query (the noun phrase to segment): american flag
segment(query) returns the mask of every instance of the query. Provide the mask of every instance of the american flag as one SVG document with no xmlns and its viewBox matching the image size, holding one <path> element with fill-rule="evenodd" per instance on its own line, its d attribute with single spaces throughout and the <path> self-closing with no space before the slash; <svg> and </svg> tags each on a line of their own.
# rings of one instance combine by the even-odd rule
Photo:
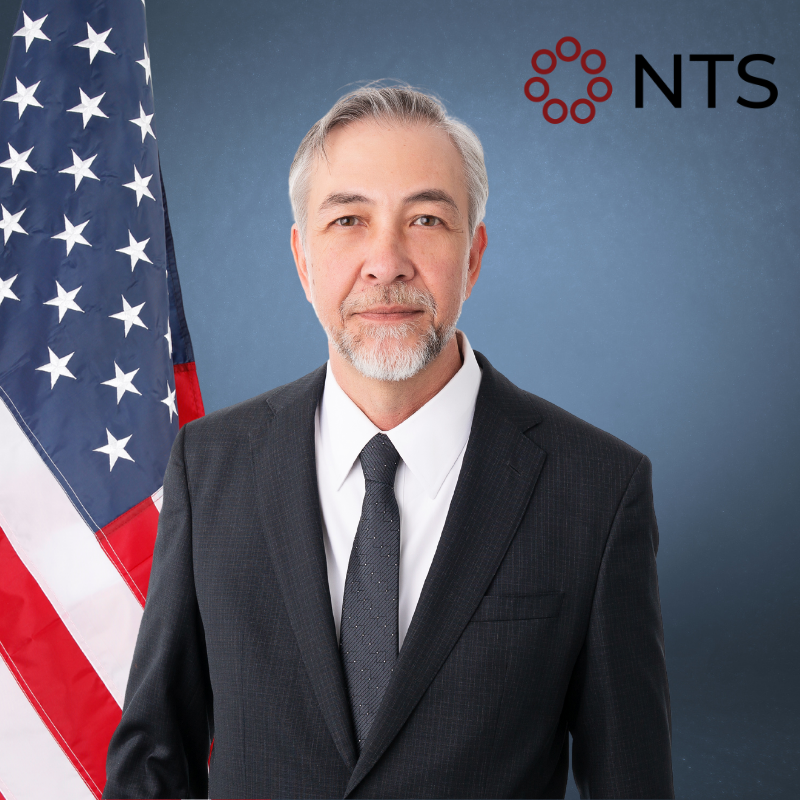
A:
<svg viewBox="0 0 800 800">
<path fill-rule="evenodd" d="M 159 162 L 144 0 L 23 0 L 0 93 L 0 517 L 0 793 L 7 798 L 99 797 L 104 786 L 106 748 L 119 716 L 148 582 L 164 471 L 178 426 L 203 413 L 182 305 Z"/>
</svg>

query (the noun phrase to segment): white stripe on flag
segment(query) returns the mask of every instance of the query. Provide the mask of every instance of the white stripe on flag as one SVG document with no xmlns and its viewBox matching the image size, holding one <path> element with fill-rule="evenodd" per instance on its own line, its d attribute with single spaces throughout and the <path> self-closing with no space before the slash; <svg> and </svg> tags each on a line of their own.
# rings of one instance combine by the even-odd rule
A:
<svg viewBox="0 0 800 800">
<path fill-rule="evenodd" d="M 3 444 L 3 457 L 0 461 L 0 524 L 21 560 L 36 580 L 116 701 L 122 705 L 134 647 L 142 614 L 142 608 L 123 579 L 103 551 L 94 533 L 85 522 L 17 423 L 4 402 L 0 401 L 0 440 Z"/>
<path fill-rule="evenodd" d="M 163 485 L 150 496 L 160 515 L 163 503 Z"/>
<path fill-rule="evenodd" d="M 45 800 L 94 800 L 94 796 L 30 703 L 2 658 L 0 658 L 0 762 L 0 786 L 7 800 Z"/>
</svg>

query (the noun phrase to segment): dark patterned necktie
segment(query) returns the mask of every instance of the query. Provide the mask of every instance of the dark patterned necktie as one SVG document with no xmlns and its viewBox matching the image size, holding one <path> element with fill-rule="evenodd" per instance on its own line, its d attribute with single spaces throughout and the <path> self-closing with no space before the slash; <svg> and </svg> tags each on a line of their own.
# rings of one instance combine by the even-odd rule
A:
<svg viewBox="0 0 800 800">
<path fill-rule="evenodd" d="M 341 625 L 341 653 L 360 751 L 382 699 L 398 655 L 398 607 L 400 528 L 399 511 L 394 492 L 395 475 L 400 457 L 386 434 L 376 434 L 359 454 L 365 480 L 365 493 L 361 515 L 349 561 L 344 590 Z"/>
</svg>

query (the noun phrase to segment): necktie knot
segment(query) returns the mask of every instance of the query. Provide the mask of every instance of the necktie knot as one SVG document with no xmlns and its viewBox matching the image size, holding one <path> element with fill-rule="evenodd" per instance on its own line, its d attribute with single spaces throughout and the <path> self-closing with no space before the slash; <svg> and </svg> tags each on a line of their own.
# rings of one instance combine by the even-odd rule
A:
<svg viewBox="0 0 800 800">
<path fill-rule="evenodd" d="M 394 486 L 396 472 L 400 458 L 399 454 L 388 437 L 383 432 L 374 436 L 365 446 L 361 452 L 360 459 L 365 480 Z"/>
</svg>

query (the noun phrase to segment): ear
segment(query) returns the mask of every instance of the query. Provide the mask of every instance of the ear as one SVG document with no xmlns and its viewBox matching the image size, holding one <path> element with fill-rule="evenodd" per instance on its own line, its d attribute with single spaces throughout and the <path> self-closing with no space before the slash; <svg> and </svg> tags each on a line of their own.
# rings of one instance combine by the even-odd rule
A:
<svg viewBox="0 0 800 800">
<path fill-rule="evenodd" d="M 311 288 L 311 280 L 307 262 L 299 230 L 296 224 L 293 224 L 291 230 L 291 247 L 299 278 L 303 287 L 308 302 L 312 303 Z"/>
<path fill-rule="evenodd" d="M 472 243 L 470 248 L 468 269 L 464 300 L 468 298 L 478 278 L 481 268 L 482 258 L 488 243 L 488 238 L 485 224 L 482 221 L 477 227 L 473 237 Z"/>
</svg>

